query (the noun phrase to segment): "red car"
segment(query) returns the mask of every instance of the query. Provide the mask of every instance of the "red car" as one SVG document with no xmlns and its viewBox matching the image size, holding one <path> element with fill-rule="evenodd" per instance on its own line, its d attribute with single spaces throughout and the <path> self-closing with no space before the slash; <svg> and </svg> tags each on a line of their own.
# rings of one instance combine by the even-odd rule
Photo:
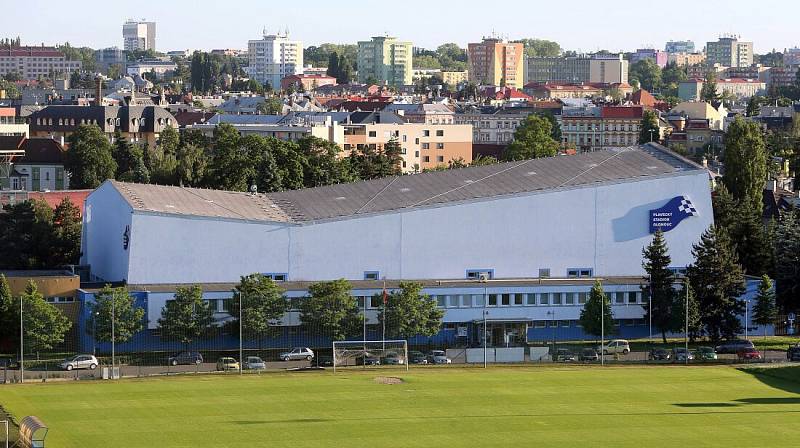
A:
<svg viewBox="0 0 800 448">
<path fill-rule="evenodd" d="M 754 348 L 745 348 L 737 351 L 737 356 L 739 360 L 759 360 L 763 358 L 760 352 Z"/>
</svg>

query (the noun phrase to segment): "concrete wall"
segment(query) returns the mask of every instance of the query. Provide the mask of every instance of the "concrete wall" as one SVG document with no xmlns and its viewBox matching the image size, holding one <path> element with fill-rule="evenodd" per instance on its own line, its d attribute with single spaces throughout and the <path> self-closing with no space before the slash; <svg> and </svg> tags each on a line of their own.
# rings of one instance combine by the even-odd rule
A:
<svg viewBox="0 0 800 448">
<path fill-rule="evenodd" d="M 84 256 L 95 274 L 107 280 L 127 280 L 132 284 L 212 282 L 237 282 L 241 275 L 255 272 L 288 274 L 288 280 L 363 279 L 364 271 L 379 271 L 379 276 L 391 279 L 464 279 L 467 270 L 492 269 L 496 278 L 537 277 L 540 268 L 549 268 L 552 277 L 566 277 L 568 268 L 592 268 L 594 276 L 625 276 L 641 274 L 641 250 L 652 239 L 648 231 L 648 210 L 660 207 L 677 195 L 689 196 L 700 215 L 686 219 L 665 235 L 675 267 L 691 263 L 691 245 L 697 242 L 701 233 L 713 222 L 709 184 L 705 172 L 695 171 L 686 175 L 543 193 L 301 225 L 292 225 L 135 213 L 131 225 L 130 267 L 121 241 L 125 226 L 131 222 L 130 208 L 108 184 L 87 198 L 87 240 L 84 244 Z"/>
</svg>

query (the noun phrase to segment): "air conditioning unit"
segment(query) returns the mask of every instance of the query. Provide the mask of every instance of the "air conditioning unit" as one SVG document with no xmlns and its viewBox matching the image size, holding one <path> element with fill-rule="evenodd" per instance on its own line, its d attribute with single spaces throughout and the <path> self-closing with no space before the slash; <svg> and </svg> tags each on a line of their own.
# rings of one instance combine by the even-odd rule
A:
<svg viewBox="0 0 800 448">
<path fill-rule="evenodd" d="M 488 282 L 490 279 L 489 273 L 485 272 L 481 272 L 478 277 L 479 282 Z"/>
</svg>

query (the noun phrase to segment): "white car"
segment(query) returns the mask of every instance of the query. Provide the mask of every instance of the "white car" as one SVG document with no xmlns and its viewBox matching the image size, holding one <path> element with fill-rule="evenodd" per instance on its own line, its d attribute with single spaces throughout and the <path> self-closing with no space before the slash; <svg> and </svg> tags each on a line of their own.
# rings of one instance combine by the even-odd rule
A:
<svg viewBox="0 0 800 448">
<path fill-rule="evenodd" d="M 428 356 L 429 360 L 434 364 L 451 364 L 452 360 L 446 356 L 445 351 L 439 350 L 432 350 Z"/>
<path fill-rule="evenodd" d="M 628 340 L 617 339 L 619 340 L 612 340 L 606 345 L 602 346 L 602 354 L 621 354 L 626 355 L 631 352 Z M 600 351 L 600 349 L 597 350 Z"/>
<path fill-rule="evenodd" d="M 77 355 L 66 359 L 59 364 L 59 367 L 64 370 L 70 371 L 74 369 L 88 369 L 92 370 L 96 369 L 99 363 L 96 357 L 92 355 Z"/>
<path fill-rule="evenodd" d="M 295 348 L 288 352 L 284 352 L 279 355 L 279 359 L 284 361 L 297 360 L 306 360 L 311 361 L 314 357 L 314 352 L 310 348 L 304 347 Z"/>
<path fill-rule="evenodd" d="M 264 361 L 260 357 L 252 356 L 248 356 L 243 366 L 244 369 L 253 370 L 262 370 L 266 369 L 266 365 Z"/>
</svg>

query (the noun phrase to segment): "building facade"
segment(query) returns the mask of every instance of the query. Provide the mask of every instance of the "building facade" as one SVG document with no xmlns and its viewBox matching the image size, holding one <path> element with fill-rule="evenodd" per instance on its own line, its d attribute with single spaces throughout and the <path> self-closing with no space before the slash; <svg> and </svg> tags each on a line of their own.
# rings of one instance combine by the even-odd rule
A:
<svg viewBox="0 0 800 448">
<path fill-rule="evenodd" d="M 248 56 L 249 64 L 246 70 L 250 77 L 265 85 L 269 84 L 274 90 L 280 87 L 282 78 L 292 75 L 301 75 L 303 71 L 303 45 L 301 41 L 290 40 L 288 33 L 280 34 L 268 34 L 265 30 L 262 39 L 248 41 Z"/>
<path fill-rule="evenodd" d="M 68 77 L 70 73 L 81 70 L 82 65 L 81 61 L 73 61 L 67 60 L 65 55 L 53 47 L 17 47 L 10 49 L 0 49 L 0 77 L 15 72 L 24 80 L 35 80 L 41 77 L 50 78 L 56 75 L 64 75 Z"/>
<path fill-rule="evenodd" d="M 451 86 L 457 86 L 461 84 L 469 81 L 469 70 L 465 71 L 442 71 L 441 75 L 443 82 Z"/>
<path fill-rule="evenodd" d="M 409 85 L 413 83 L 413 50 L 411 42 L 398 41 L 396 38 L 387 36 L 377 36 L 368 41 L 358 41 L 358 82 L 363 84 L 372 78 L 387 85 L 396 86 Z"/>
<path fill-rule="evenodd" d="M 148 73 L 153 75 L 160 80 L 166 73 L 176 71 L 177 66 L 173 61 L 151 60 L 143 60 L 128 64 L 126 68 L 126 73 L 131 76 L 136 75 L 143 76 Z"/>
<path fill-rule="evenodd" d="M 678 41 L 668 41 L 665 46 L 665 52 L 670 53 L 695 53 L 695 43 L 690 40 Z"/>
<path fill-rule="evenodd" d="M 562 142 L 569 147 L 573 147 L 582 152 L 593 151 L 609 148 L 627 147 L 638 144 L 641 122 L 644 110 L 644 106 L 603 106 L 564 110 L 561 117 Z M 653 140 L 658 142 L 660 135 L 655 135 Z"/>
<path fill-rule="evenodd" d="M 302 74 L 298 75 L 289 75 L 281 80 L 280 89 L 286 90 L 293 86 L 296 89 L 301 89 L 308 92 L 315 91 L 317 88 L 328 85 L 336 85 L 336 78 L 325 75 L 313 75 Z"/>
<path fill-rule="evenodd" d="M 649 59 L 656 63 L 659 67 L 663 68 L 667 65 L 668 59 L 668 53 L 664 51 L 659 50 L 650 48 L 651 49 L 637 49 L 636 52 L 632 53 L 630 57 L 630 63 L 634 64 L 642 60 Z"/>
<path fill-rule="evenodd" d="M 468 63 L 469 81 L 481 85 L 503 85 L 515 88 L 521 88 L 524 83 L 524 45 L 520 43 L 510 43 L 500 38 L 484 38 L 481 43 L 468 43 Z"/>
<path fill-rule="evenodd" d="M 739 41 L 737 36 L 724 36 L 719 38 L 717 42 L 707 42 L 706 51 L 707 63 L 710 65 L 719 64 L 725 67 L 747 67 L 754 63 L 753 46 L 752 42 Z"/>
<path fill-rule="evenodd" d="M 69 175 L 64 168 L 65 149 L 57 142 L 48 138 L 25 138 L 19 147 L 24 151 L 24 157 L 14 160 L 7 180 L 0 178 L 0 183 L 4 188 L 21 191 L 56 191 L 69 189 Z M 5 171 L 0 167 L 0 172 Z"/>
<path fill-rule="evenodd" d="M 595 55 L 589 56 L 541 58 L 537 57 L 527 58 L 526 83 L 535 82 L 597 83 L 612 84 L 616 83 L 627 84 L 629 62 L 620 55 Z"/>
<path fill-rule="evenodd" d="M 686 66 L 692 66 L 705 63 L 706 57 L 705 53 L 688 53 L 683 52 L 679 53 L 668 53 L 668 63 L 673 63 L 679 67 Z"/>
<path fill-rule="evenodd" d="M 156 49 L 156 23 L 152 22 L 128 20 L 123 25 L 123 47 L 125 51 L 134 51 L 138 50 L 143 51 Z"/>
</svg>

